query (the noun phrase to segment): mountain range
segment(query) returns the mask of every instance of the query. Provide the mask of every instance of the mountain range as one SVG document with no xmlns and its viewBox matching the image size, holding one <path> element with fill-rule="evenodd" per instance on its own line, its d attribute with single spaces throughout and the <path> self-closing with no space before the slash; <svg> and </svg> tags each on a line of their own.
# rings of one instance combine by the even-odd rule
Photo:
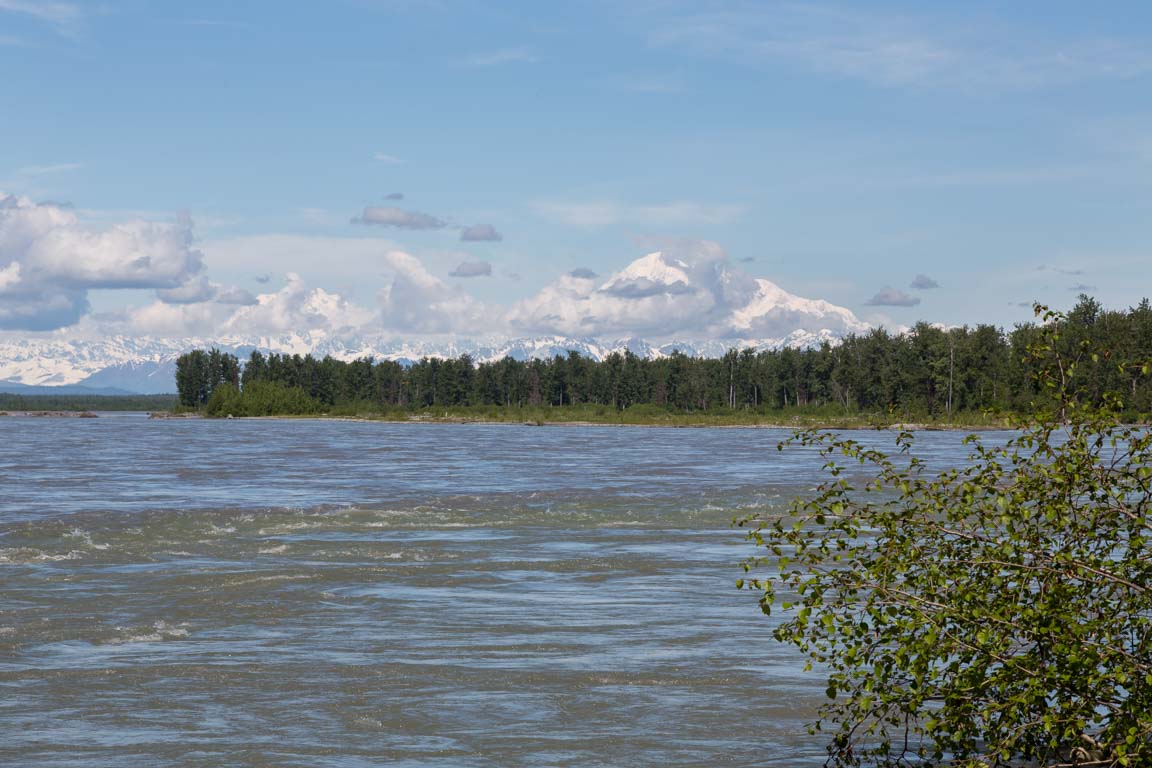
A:
<svg viewBox="0 0 1152 768">
<path fill-rule="evenodd" d="M 677 350 L 690 356 L 719 356 L 732 348 L 772 349 L 813 346 L 869 330 L 850 310 L 822 301 L 794 296 L 768 280 L 731 270 L 723 260 L 707 259 L 683 260 L 655 251 L 605 279 L 574 273 L 537 296 L 514 307 L 507 325 L 513 332 L 483 336 L 423 335 L 404 338 L 370 329 L 312 330 L 266 334 L 174 338 L 110 335 L 102 338 L 32 337 L 0 336 L 0 392 L 29 386 L 146 394 L 174 392 L 175 360 L 190 349 L 215 347 L 245 358 L 254 350 L 351 360 L 368 356 L 408 363 L 427 357 L 455 357 L 467 353 L 477 362 L 551 357 L 575 351 L 596 361 L 623 349 L 646 358 L 664 357 Z M 598 320 L 590 335 L 559 332 L 588 326 L 587 317 Z M 515 333 L 519 330 L 546 330 L 558 332 Z"/>
</svg>

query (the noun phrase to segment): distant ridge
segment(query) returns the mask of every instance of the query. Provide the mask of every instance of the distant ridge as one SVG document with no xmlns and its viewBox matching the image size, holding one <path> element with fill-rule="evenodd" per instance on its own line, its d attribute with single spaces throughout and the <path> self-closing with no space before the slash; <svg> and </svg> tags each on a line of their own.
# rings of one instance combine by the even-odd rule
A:
<svg viewBox="0 0 1152 768">
<path fill-rule="evenodd" d="M 129 390 L 114 388 L 105 388 L 77 385 L 40 386 L 23 384 L 9 381 L 0 381 L 0 393 L 5 394 L 28 395 L 76 395 L 99 396 L 122 396 L 140 394 Z M 169 394 L 165 392 L 155 394 Z M 173 383 L 172 389 L 176 389 Z"/>
<path fill-rule="evenodd" d="M 216 347 L 245 359 L 254 350 L 350 360 L 363 357 L 412 363 L 424 357 L 443 358 L 469 354 L 478 362 L 492 362 L 507 356 L 519 360 L 567 355 L 571 350 L 596 361 L 625 350 L 644 358 L 666 357 L 677 350 L 689 356 L 719 357 L 732 348 L 764 350 L 811 347 L 870 330 L 851 311 L 822 300 L 807 299 L 788 292 L 771 281 L 733 270 L 716 250 L 705 250 L 680 257 L 661 251 L 651 252 L 604 279 L 573 271 L 534 296 L 513 306 L 502 324 L 503 335 L 474 336 L 432 335 L 404 338 L 368 327 L 338 331 L 312 330 L 265 335 L 223 335 L 215 337 L 157 338 L 115 335 L 94 339 L 0 337 L 0 381 L 47 388 L 50 393 L 63 393 L 62 386 L 81 386 L 87 391 L 160 395 L 174 391 L 175 359 L 189 350 Z"/>
<path fill-rule="evenodd" d="M 0 392 L 24 394 L 168 394 L 174 392 L 175 359 L 189 350 L 216 347 L 245 359 L 253 350 L 291 354 L 310 354 L 348 360 L 369 356 L 409 364 L 425 357 L 456 357 L 468 353 L 478 362 L 496 361 L 506 356 L 520 360 L 567 355 L 570 350 L 599 361 L 613 352 L 629 351 L 640 357 L 661 358 L 678 351 L 689 356 L 719 357 L 732 348 L 778 349 L 785 347 L 805 348 L 839 341 L 843 334 L 827 331 L 797 331 L 783 338 L 650 341 L 637 337 L 610 340 L 556 336 L 473 339 L 447 337 L 406 340 L 366 336 L 337 337 L 320 332 L 245 337 L 165 339 L 138 337 L 116 337 L 90 341 L 28 340 L 0 342 Z"/>
</svg>

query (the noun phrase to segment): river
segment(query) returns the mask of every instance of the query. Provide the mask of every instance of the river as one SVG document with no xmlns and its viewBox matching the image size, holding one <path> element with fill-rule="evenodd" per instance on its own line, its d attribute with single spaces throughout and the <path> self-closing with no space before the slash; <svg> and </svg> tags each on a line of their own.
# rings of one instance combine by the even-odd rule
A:
<svg viewBox="0 0 1152 768">
<path fill-rule="evenodd" d="M 820 481 L 820 460 L 809 450 L 775 450 L 785 431 L 765 429 L 685 429 L 373 423 L 307 420 L 150 420 L 142 414 L 103 414 L 97 419 L 0 418 L 0 763 L 9 766 L 330 766 L 334 768 L 464 766 L 819 766 L 824 745 L 804 728 L 824 698 L 824 683 L 793 650 L 771 640 L 774 620 L 759 613 L 755 594 L 735 589 L 741 559 L 754 552 L 730 521 L 751 511 L 782 506 Z M 922 433 L 916 453 L 942 469 L 968 455 L 959 433 Z M 858 439 L 891 446 L 892 434 L 861 431 Z"/>
</svg>

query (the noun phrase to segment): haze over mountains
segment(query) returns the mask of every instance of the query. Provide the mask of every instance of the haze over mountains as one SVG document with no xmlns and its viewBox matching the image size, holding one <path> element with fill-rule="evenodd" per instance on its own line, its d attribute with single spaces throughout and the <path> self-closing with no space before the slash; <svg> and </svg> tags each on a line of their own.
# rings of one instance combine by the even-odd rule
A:
<svg viewBox="0 0 1152 768">
<path fill-rule="evenodd" d="M 379 295 L 379 313 L 349 306 L 334 294 L 305 287 L 291 276 L 282 290 L 262 295 L 227 319 L 218 332 L 175 336 L 112 334 L 89 338 L 69 337 L 66 330 L 47 335 L 0 337 L 0 381 L 29 386 L 74 386 L 142 393 L 172 392 L 175 359 L 189 349 L 216 346 L 244 357 L 253 349 L 351 359 L 365 356 L 402 361 L 469 354 L 479 361 L 552 356 L 574 350 L 595 360 L 625 349 L 644 357 L 665 356 L 677 350 L 690 355 L 717 356 L 732 347 L 806 347 L 869 329 L 849 310 L 826 302 L 794 296 L 770 281 L 733 268 L 719 247 L 696 243 L 693 248 L 652 252 L 605 278 L 583 269 L 566 273 L 533 296 L 505 308 L 485 305 L 428 273 L 416 258 L 398 251 L 385 256 L 395 271 L 393 282 Z M 360 321 L 341 324 L 314 322 L 269 331 L 256 321 L 248 334 L 240 320 L 245 309 L 294 317 L 327 318 L 334 314 Z M 194 302 L 171 303 L 184 310 Z"/>
</svg>

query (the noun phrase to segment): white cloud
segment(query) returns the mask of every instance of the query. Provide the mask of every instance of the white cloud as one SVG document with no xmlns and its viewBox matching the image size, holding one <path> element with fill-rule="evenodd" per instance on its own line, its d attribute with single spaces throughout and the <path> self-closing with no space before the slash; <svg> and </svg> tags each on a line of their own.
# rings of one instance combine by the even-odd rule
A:
<svg viewBox="0 0 1152 768">
<path fill-rule="evenodd" d="M 287 273 L 279 290 L 255 296 L 242 289 L 198 279 L 178 289 L 160 292 L 159 300 L 109 316 L 88 315 L 76 329 L 78 335 L 99 336 L 123 334 L 165 338 L 202 338 L 293 334 L 316 334 L 355 335 L 368 328 L 376 329 L 377 313 L 355 304 L 342 295 L 307 286 L 297 274 Z"/>
<path fill-rule="evenodd" d="M 70 172 L 84 167 L 79 163 L 54 163 L 53 164 L 26 166 L 16 170 L 15 174 L 23 176 L 36 176 L 47 175 Z"/>
<path fill-rule="evenodd" d="M 533 296 L 509 306 L 484 303 L 461 287 L 466 281 L 447 281 L 433 274 L 418 257 L 375 238 L 318 238 L 271 234 L 205 243 L 215 270 L 209 275 L 187 219 L 167 224 L 132 221 L 94 227 L 73 209 L 0 195 L 0 330 L 49 331 L 70 326 L 69 335 L 92 333 L 204 338 L 309 333 L 349 336 L 372 334 L 402 336 L 452 334 L 468 337 L 505 333 L 558 333 L 572 336 L 645 335 L 654 338 L 768 338 L 800 328 L 847 328 L 857 321 L 845 310 L 797 298 L 734 267 L 717 244 L 691 240 L 659 240 L 660 250 L 602 278 L 586 268 L 571 270 Z M 90 313 L 89 291 L 154 290 L 156 300 L 112 313 Z M 492 275 L 492 264 L 457 253 L 433 256 L 439 272 L 449 257 L 458 265 L 450 274 L 460 278 Z M 248 280 L 260 273 L 287 275 L 281 287 L 257 295 L 211 277 Z M 371 308 L 355 303 L 353 291 L 367 289 L 378 276 L 385 281 Z M 347 279 L 347 293 L 313 286 L 313 281 L 336 278 Z M 308 280 L 292 268 L 296 263 L 314 270 Z M 98 301 L 107 307 L 107 294 Z"/>
<path fill-rule="evenodd" d="M 177 287 L 166 289 L 158 289 L 155 294 L 163 302 L 174 304 L 185 304 L 209 301 L 216 296 L 216 287 L 205 276 L 201 275 Z"/>
<path fill-rule="evenodd" d="M 164 338 L 209 337 L 219 335 L 236 308 L 209 301 L 178 304 L 158 300 L 143 306 L 130 309 L 124 318 L 104 330 L 137 335 Z"/>
<path fill-rule="evenodd" d="M 603 280 L 587 269 L 572 270 L 529 298 L 517 303 L 509 312 L 509 325 L 518 333 L 552 333 L 573 336 L 599 336 L 641 335 L 653 338 L 781 338 L 797 330 L 853 331 L 865 328 L 848 310 L 817 300 L 807 300 L 788 293 L 767 280 L 755 278 L 733 266 L 719 246 L 713 242 L 683 239 L 663 241 L 662 249 L 635 261 Z"/>
<path fill-rule="evenodd" d="M 187 304 L 213 301 L 225 305 L 251 305 L 258 302 L 250 292 L 235 286 L 228 286 L 209 281 L 206 276 L 201 275 L 179 286 L 169 289 L 160 289 L 156 291 L 157 297 L 163 302 L 173 304 Z"/>
<path fill-rule="evenodd" d="M 258 300 L 250 292 L 242 288 L 235 286 L 227 286 L 212 282 L 211 286 L 215 291 L 214 300 L 218 303 L 225 305 L 248 306 L 256 304 Z"/>
<path fill-rule="evenodd" d="M 319 288 L 309 288 L 296 273 L 287 273 L 283 287 L 277 292 L 256 296 L 256 303 L 236 310 L 224 324 L 223 331 L 227 333 L 248 334 L 284 333 L 297 331 L 356 332 L 373 322 L 375 313 L 355 304 L 342 295 Z"/>
<path fill-rule="evenodd" d="M 202 254 L 193 248 L 192 223 L 187 220 L 169 224 L 130 220 L 98 231 L 87 227 L 74 211 L 54 204 L 36 204 L 26 198 L 0 195 L 0 268 L 3 272 L 5 300 L 0 309 L 0 328 L 46 330 L 75 324 L 88 309 L 88 290 L 104 288 L 145 288 L 172 289 L 184 284 L 203 270 Z"/>
<path fill-rule="evenodd" d="M 455 333 L 474 336 L 497 332 L 503 328 L 503 319 L 498 309 L 487 306 L 460 288 L 449 285 L 430 273 L 417 257 L 402 251 L 391 251 L 384 256 L 384 261 L 392 274 L 391 280 L 378 294 L 383 330 L 387 332 L 440 334 Z"/>
<path fill-rule="evenodd" d="M 37 0 L 0 0 L 0 11 L 4 11 L 23 14 L 54 25 L 61 28 L 66 28 L 81 19 L 83 14 L 79 6 L 72 3 Z"/>
<path fill-rule="evenodd" d="M 17 286 L 20 282 L 21 267 L 20 263 L 13 262 L 0 270 L 0 295 L 4 295 L 9 289 Z"/>
<path fill-rule="evenodd" d="M 1152 72 L 1152 56 L 1145 45 L 1122 40 L 1082 37 L 1054 41 L 1029 39 L 1028 32 L 957 17 L 902 16 L 811 4 L 774 4 L 767 6 L 721 1 L 704 9 L 677 14 L 663 14 L 656 20 L 653 40 L 657 45 L 718 57 L 735 57 L 752 64 L 792 63 L 810 70 L 887 86 L 915 86 L 978 88 L 1037 88 L 1087 80 L 1137 77 Z"/>
</svg>

